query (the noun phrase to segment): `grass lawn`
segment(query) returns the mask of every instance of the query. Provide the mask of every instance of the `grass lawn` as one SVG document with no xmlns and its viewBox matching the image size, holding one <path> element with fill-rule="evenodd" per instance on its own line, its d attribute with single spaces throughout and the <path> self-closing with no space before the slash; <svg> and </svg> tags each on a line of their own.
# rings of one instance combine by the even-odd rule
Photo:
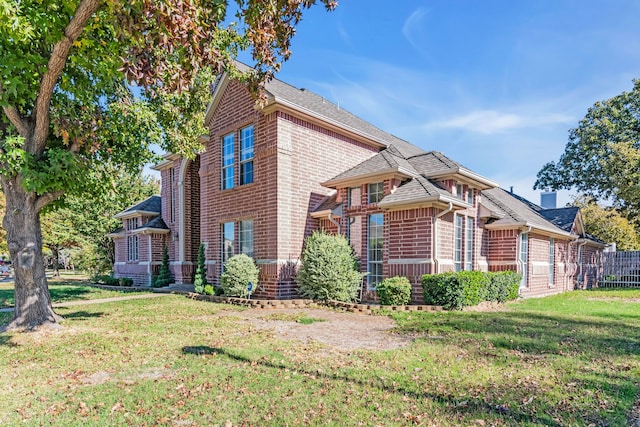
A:
<svg viewBox="0 0 640 427">
<path fill-rule="evenodd" d="M 53 303 L 69 301 L 98 299 L 118 296 L 122 295 L 123 291 L 110 291 L 88 286 L 89 283 L 85 275 L 79 274 L 66 273 L 62 272 L 60 278 L 48 278 L 48 283 L 51 297 Z M 0 308 L 8 308 L 14 306 L 14 282 L 0 282 Z M 4 313 L 0 312 L 0 324 L 10 321 L 14 313 Z"/>
<path fill-rule="evenodd" d="M 320 344 L 278 340 L 270 330 L 256 330 L 250 321 L 237 315 L 238 308 L 197 301 L 178 296 L 62 308 L 56 310 L 66 318 L 63 330 L 0 335 L 0 379 L 4 392 L 0 405 L 0 425 L 65 425 L 205 426 L 226 424 L 263 426 L 310 425 L 472 425 L 623 426 L 640 388 L 640 290 L 574 292 L 552 297 L 514 302 L 501 311 L 426 313 L 420 312 L 394 313 L 399 333 L 414 335 L 414 343 L 403 349 L 380 351 L 343 351 Z"/>
</svg>

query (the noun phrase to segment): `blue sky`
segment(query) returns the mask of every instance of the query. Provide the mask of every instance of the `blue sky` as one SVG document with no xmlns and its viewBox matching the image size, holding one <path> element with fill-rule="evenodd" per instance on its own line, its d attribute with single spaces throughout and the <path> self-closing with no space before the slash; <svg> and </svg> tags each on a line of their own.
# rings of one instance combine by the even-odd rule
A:
<svg viewBox="0 0 640 427">
<path fill-rule="evenodd" d="M 559 0 L 499 1 L 446 0 L 435 1 L 398 0 L 341 0 L 337 9 L 329 14 L 320 6 L 307 12 L 299 26 L 292 47 L 293 55 L 277 76 L 288 83 L 314 91 L 373 124 L 426 150 L 438 150 L 467 167 L 538 203 L 540 192 L 532 190 L 537 172 L 545 163 L 558 159 L 564 149 L 570 128 L 575 127 L 592 104 L 631 89 L 633 78 L 640 78 L 640 0 L 581 1 Z M 559 205 L 569 201 L 570 191 L 559 194 Z"/>
</svg>

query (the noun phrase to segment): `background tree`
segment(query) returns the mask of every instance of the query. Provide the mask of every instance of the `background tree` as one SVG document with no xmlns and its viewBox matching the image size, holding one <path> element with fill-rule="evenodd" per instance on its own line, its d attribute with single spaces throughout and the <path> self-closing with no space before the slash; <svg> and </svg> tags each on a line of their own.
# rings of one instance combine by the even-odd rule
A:
<svg viewBox="0 0 640 427">
<path fill-rule="evenodd" d="M 614 207 L 606 208 L 598 205 L 594 199 L 588 196 L 579 196 L 574 199 L 573 205 L 580 208 L 586 232 L 594 236 L 607 243 L 615 243 L 618 250 L 625 251 L 629 251 L 640 250 L 640 230 L 631 222 L 617 211 Z"/>
<path fill-rule="evenodd" d="M 539 189 L 576 189 L 582 193 L 597 200 L 611 200 L 625 217 L 640 225 L 640 144 L 640 80 L 634 80 L 633 89 L 602 102 L 595 103 L 580 122 L 578 127 L 570 131 L 569 141 L 559 161 L 546 164 L 539 172 L 534 188 Z"/>
<path fill-rule="evenodd" d="M 60 255 L 63 250 L 78 246 L 81 240 L 75 231 L 70 220 L 63 210 L 53 210 L 45 213 L 41 217 L 41 222 L 43 233 L 43 246 L 49 249 L 52 255 L 52 262 L 55 276 L 59 278 L 59 273 Z"/>
<path fill-rule="evenodd" d="M 6 239 L 6 232 L 0 222 L 0 256 L 8 255 L 8 249 Z M 0 218 L 5 216 L 5 208 L 6 204 L 4 194 L 1 190 L 0 193 Z"/>
<path fill-rule="evenodd" d="M 8 328 L 32 328 L 45 324 L 55 324 L 58 319 L 51 306 L 44 268 L 39 214 L 43 208 L 64 194 L 90 193 L 104 183 L 91 177 L 91 172 L 96 165 L 108 160 L 130 171 L 151 158 L 150 145 L 156 143 L 168 150 L 191 156 L 191 148 L 176 146 L 155 114 L 151 100 L 174 93 L 188 92 L 199 71 L 209 66 L 213 74 L 226 70 L 234 77 L 245 81 L 253 93 L 259 93 L 260 83 L 271 76 L 290 55 L 290 41 L 304 9 L 313 5 L 315 0 L 276 0 L 268 2 L 237 0 L 236 22 L 227 25 L 227 0 L 20 0 L 0 0 L 0 127 L 0 180 L 7 204 L 3 225 L 7 232 L 8 249 L 15 268 L 15 316 Z M 239 73 L 233 61 L 239 51 L 250 49 L 255 65 L 253 72 Z M 131 84 L 138 85 L 141 96 L 133 97 Z M 330 9 L 337 4 L 332 0 L 321 0 Z M 197 143 L 186 138 L 189 146 Z"/>
</svg>

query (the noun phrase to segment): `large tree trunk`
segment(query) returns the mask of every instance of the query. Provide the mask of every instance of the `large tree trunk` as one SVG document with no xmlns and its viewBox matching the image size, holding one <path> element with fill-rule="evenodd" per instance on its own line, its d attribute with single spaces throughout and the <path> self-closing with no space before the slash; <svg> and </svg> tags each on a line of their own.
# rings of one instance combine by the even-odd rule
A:
<svg viewBox="0 0 640 427">
<path fill-rule="evenodd" d="M 2 182 L 6 200 L 6 213 L 2 223 L 7 233 L 7 241 L 15 276 L 15 300 L 14 319 L 6 329 L 34 329 L 44 325 L 56 325 L 61 318 L 53 310 L 46 278 L 42 247 L 42 240 L 39 213 L 36 202 L 37 198 L 36 194 L 27 192 L 22 188 L 18 178 L 14 177 L 10 179 L 2 178 Z"/>
</svg>

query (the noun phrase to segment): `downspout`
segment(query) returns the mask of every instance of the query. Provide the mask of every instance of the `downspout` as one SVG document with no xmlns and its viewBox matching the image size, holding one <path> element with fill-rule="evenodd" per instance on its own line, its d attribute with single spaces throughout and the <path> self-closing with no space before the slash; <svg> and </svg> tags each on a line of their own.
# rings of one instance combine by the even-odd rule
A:
<svg viewBox="0 0 640 427">
<path fill-rule="evenodd" d="M 334 215 L 332 211 L 328 216 L 328 220 L 332 223 L 337 226 L 337 233 L 340 234 L 341 234 L 341 227 L 340 223 L 333 218 Z"/>
<path fill-rule="evenodd" d="M 583 268 L 584 260 L 584 255 L 581 256 L 582 247 L 588 242 L 586 240 L 581 243 L 579 243 L 578 248 L 578 258 L 580 259 L 579 268 L 579 273 L 577 277 L 581 279 L 581 283 L 579 280 L 578 283 L 582 287 L 584 283 Z"/>
<path fill-rule="evenodd" d="M 440 213 L 434 216 L 432 222 L 432 228 L 433 232 L 432 245 L 431 251 L 433 260 L 434 270 L 432 273 L 435 274 L 439 273 L 439 268 L 437 252 L 438 245 L 437 240 L 438 233 L 437 232 L 437 220 L 453 210 L 453 205 L 450 201 L 448 208 Z"/>
</svg>

